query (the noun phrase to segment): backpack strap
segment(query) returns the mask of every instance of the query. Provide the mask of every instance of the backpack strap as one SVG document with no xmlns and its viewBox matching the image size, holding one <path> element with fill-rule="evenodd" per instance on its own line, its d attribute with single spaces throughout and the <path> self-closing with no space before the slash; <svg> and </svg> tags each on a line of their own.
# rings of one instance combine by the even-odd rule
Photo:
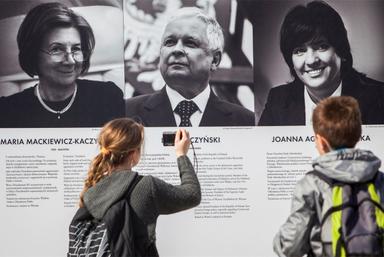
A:
<svg viewBox="0 0 384 257">
<path fill-rule="evenodd" d="M 335 212 L 342 210 L 350 206 L 352 206 L 354 205 L 350 203 L 352 202 L 348 202 L 344 203 L 340 205 L 331 207 L 327 210 L 323 216 L 323 218 L 321 220 L 321 225 L 322 227 L 329 216 L 330 215 Z"/>
<path fill-rule="evenodd" d="M 371 202 L 372 203 L 384 213 L 384 207 L 379 203 L 370 198 L 365 198 L 367 199 L 363 199 L 360 203 L 360 205 L 367 201 Z"/>
<path fill-rule="evenodd" d="M 312 170 L 312 171 L 307 172 L 307 174 L 311 174 L 318 177 L 319 178 L 325 182 L 330 186 L 332 187 L 336 182 L 336 181 L 320 172 L 316 170 Z"/>
<path fill-rule="evenodd" d="M 111 257 L 112 256 L 141 256 L 137 251 L 136 246 L 134 242 L 134 234 L 132 222 L 133 222 L 133 213 L 130 203 L 130 196 L 132 192 L 137 184 L 143 177 L 135 172 L 134 174 L 131 174 L 132 178 L 128 187 L 125 192 L 120 199 L 120 200 L 110 207 L 103 219 L 107 225 L 108 237 L 112 253 Z"/>
<path fill-rule="evenodd" d="M 129 197 L 135 187 L 138 183 L 144 176 L 137 174 L 136 173 L 135 177 L 129 186 L 129 189 L 127 191 L 125 195 L 126 199 L 129 199 Z"/>
</svg>

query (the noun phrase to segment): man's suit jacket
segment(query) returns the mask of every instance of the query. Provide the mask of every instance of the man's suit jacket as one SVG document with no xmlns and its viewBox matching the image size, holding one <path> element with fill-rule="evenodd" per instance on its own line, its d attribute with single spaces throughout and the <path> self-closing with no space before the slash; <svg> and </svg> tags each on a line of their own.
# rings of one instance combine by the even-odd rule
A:
<svg viewBox="0 0 384 257">
<path fill-rule="evenodd" d="M 273 126 L 296 125 L 305 125 L 305 113 L 304 90 L 304 84 L 298 79 L 290 83 L 273 88 L 270 90 L 266 105 L 259 121 L 258 126 Z M 342 82 L 342 90 L 341 95 L 347 95 L 356 98 L 359 103 L 362 116 L 362 120 L 363 124 L 384 124 L 384 83 L 366 77 L 366 76 L 355 71 L 352 71 L 350 75 L 345 77 Z"/>
<path fill-rule="evenodd" d="M 130 98 L 126 100 L 126 116 L 139 120 L 147 127 L 162 127 L 177 126 L 171 105 L 164 86 L 163 89 L 152 94 L 144 95 Z M 255 126 L 255 118 L 254 113 L 241 106 L 221 100 L 211 91 L 206 108 L 204 112 L 199 126 Z"/>
</svg>

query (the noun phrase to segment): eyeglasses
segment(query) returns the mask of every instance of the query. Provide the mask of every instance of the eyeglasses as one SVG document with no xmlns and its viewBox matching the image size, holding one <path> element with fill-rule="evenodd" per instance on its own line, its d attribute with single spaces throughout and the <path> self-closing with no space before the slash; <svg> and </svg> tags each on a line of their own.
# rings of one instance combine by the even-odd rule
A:
<svg viewBox="0 0 384 257">
<path fill-rule="evenodd" d="M 82 50 L 73 50 L 70 52 L 66 51 L 66 49 L 64 49 L 58 48 L 60 49 L 55 49 L 48 51 L 41 49 L 40 50 L 40 51 L 49 55 L 50 55 L 52 61 L 55 62 L 60 62 L 64 61 L 67 57 L 68 54 L 70 54 L 75 61 L 78 62 L 83 62 L 85 58 L 84 54 Z"/>
</svg>

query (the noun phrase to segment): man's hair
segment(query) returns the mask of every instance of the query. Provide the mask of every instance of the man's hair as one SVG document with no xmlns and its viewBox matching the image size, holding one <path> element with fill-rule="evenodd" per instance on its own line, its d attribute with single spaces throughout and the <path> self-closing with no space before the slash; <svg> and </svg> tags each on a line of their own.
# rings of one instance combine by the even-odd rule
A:
<svg viewBox="0 0 384 257">
<path fill-rule="evenodd" d="M 324 137 L 329 142 L 331 149 L 348 148 L 353 148 L 360 139 L 362 130 L 361 125 L 362 124 L 359 106 L 357 100 L 349 96 L 340 96 L 336 97 L 329 97 L 320 101 L 313 112 L 312 119 L 314 132 Z"/>
<path fill-rule="evenodd" d="M 183 17 L 191 17 L 191 18 L 195 17 L 199 19 L 204 22 L 207 26 L 206 31 L 207 38 L 209 43 L 209 48 L 213 51 L 219 50 L 223 54 L 224 46 L 224 38 L 223 31 L 220 25 L 216 19 L 206 14 L 200 9 L 196 7 L 184 7 L 179 9 L 172 15 L 168 21 L 168 23 L 176 19 Z"/>
<path fill-rule="evenodd" d="M 293 77 L 297 78 L 293 65 L 292 58 L 292 54 L 294 49 L 301 46 L 305 43 L 318 39 L 326 39 L 329 44 L 335 48 L 337 55 L 342 59 L 341 72 L 341 76 L 342 76 L 352 70 L 353 60 L 347 34 L 347 32 L 342 19 L 338 12 L 326 3 L 321 1 L 312 1 L 305 6 L 303 5 L 298 5 L 289 11 L 285 17 L 280 32 L 280 49 Z"/>
<path fill-rule="evenodd" d="M 39 4 L 29 11 L 23 21 L 19 29 L 17 36 L 17 40 L 19 51 L 19 62 L 22 69 L 30 76 L 38 75 L 38 58 L 37 58 L 42 46 L 42 41 L 49 32 L 56 28 L 67 28 L 72 27 L 78 30 L 81 38 L 81 47 L 84 54 L 84 60 L 82 63 L 82 67 L 81 74 L 85 73 L 88 69 L 90 65 L 90 58 L 95 46 L 95 39 L 92 29 L 87 21 L 81 16 L 75 13 L 66 6 L 58 2 Z"/>
</svg>

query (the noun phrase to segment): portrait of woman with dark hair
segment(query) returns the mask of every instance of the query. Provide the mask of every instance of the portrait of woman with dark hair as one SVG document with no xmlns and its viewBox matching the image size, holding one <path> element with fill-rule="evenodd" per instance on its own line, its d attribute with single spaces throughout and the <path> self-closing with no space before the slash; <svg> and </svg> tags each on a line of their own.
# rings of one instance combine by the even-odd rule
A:
<svg viewBox="0 0 384 257">
<path fill-rule="evenodd" d="M 361 110 L 363 124 L 384 124 L 384 118 L 384 87 L 384 83 L 370 78 L 353 68 L 353 60 L 351 47 L 348 38 L 346 27 L 339 13 L 327 3 L 322 1 L 314 1 L 304 5 L 298 5 L 292 8 L 286 15 L 280 28 L 280 50 L 294 80 L 286 84 L 275 87 L 270 90 L 265 106 L 258 124 L 260 126 L 311 125 L 311 114 L 317 103 L 326 97 L 345 95 L 352 96 L 358 100 Z"/>
<path fill-rule="evenodd" d="M 17 34 L 17 43 L 19 51 L 19 62 L 21 69 L 31 77 L 37 76 L 38 80 L 35 85 L 15 94 L 0 98 L 2 108 L 1 113 L 0 127 L 23 127 L 27 128 L 38 127 L 100 127 L 111 119 L 124 116 L 124 109 L 123 92 L 115 83 L 90 80 L 78 78 L 87 72 L 90 66 L 91 58 L 96 43 L 94 33 L 87 20 L 63 4 L 56 2 L 39 4 L 30 10 L 22 22 Z"/>
</svg>

